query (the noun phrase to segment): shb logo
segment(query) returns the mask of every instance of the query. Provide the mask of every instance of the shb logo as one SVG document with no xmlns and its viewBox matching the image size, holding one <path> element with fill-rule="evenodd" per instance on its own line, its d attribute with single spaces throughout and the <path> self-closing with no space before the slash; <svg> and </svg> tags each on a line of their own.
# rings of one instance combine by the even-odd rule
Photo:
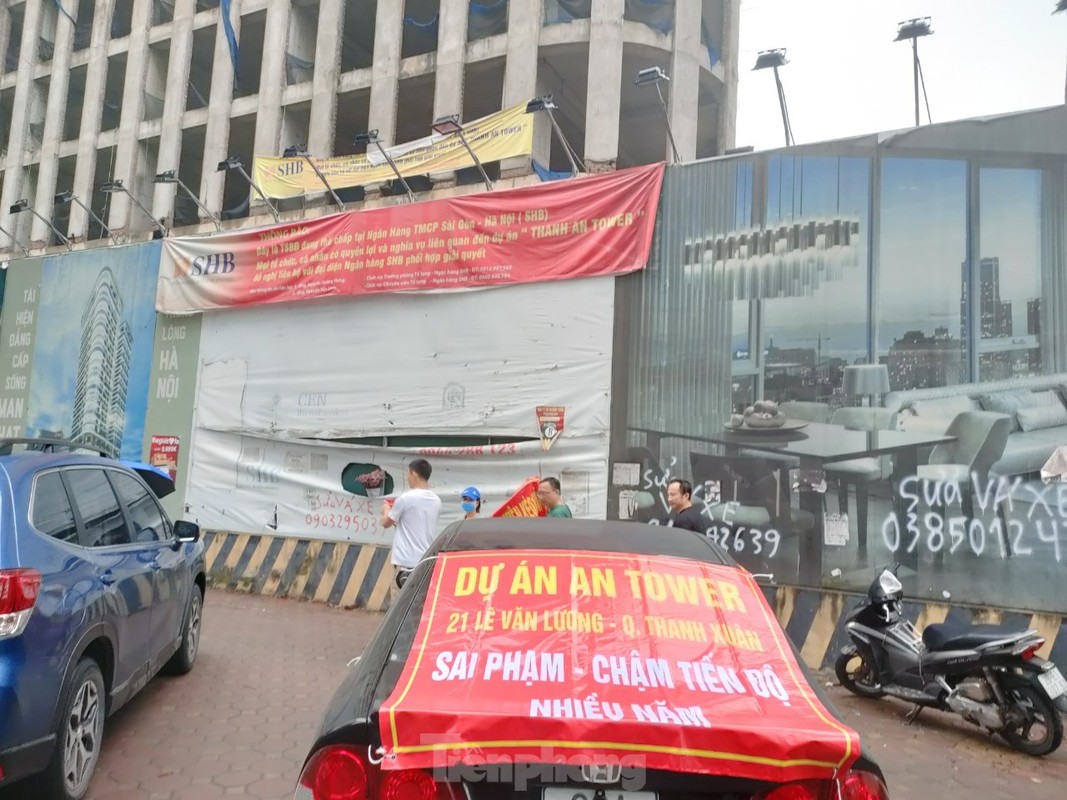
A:
<svg viewBox="0 0 1067 800">
<path fill-rule="evenodd" d="M 300 174 L 303 172 L 304 164 L 303 159 L 288 161 L 278 165 L 276 169 L 279 176 L 285 177 Z"/>
<path fill-rule="evenodd" d="M 194 258 L 190 267 L 190 275 L 194 277 L 221 274 L 228 274 L 234 272 L 236 268 L 236 254 L 232 252 L 225 252 L 221 253 L 214 253 Z"/>
<path fill-rule="evenodd" d="M 462 408 L 465 404 L 465 388 L 457 383 L 451 382 L 446 385 L 443 394 L 443 408 Z"/>
</svg>

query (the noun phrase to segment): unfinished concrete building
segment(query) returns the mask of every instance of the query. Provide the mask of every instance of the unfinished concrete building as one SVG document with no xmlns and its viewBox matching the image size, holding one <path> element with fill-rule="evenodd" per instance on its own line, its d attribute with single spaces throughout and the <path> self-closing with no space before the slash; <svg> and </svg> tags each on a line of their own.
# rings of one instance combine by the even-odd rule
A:
<svg viewBox="0 0 1067 800">
<path fill-rule="evenodd" d="M 17 258 L 22 249 L 45 250 L 115 239 L 133 240 L 172 231 L 214 230 L 206 209 L 227 227 L 264 223 L 266 210 L 239 172 L 218 170 L 218 162 L 236 156 L 248 170 L 255 155 L 279 155 L 289 145 L 302 144 L 317 158 L 361 152 L 354 136 L 375 128 L 386 145 L 425 137 L 434 118 L 451 113 L 467 121 L 551 93 L 561 129 L 590 172 L 674 159 L 667 122 L 681 161 L 719 154 L 734 144 L 739 0 L 230 0 L 135 0 L 10 0 L 0 6 L 0 141 L 2 180 L 0 249 Z M 569 171 L 567 156 L 547 120 L 537 122 L 533 158 L 485 166 L 499 186 L 541 180 L 535 171 Z M 280 202 L 286 220 L 332 211 L 321 196 Z M 341 190 L 349 208 L 389 201 L 376 186 Z M 665 110 L 653 86 L 635 86 L 638 71 L 659 66 L 671 79 L 662 85 Z M 455 174 L 450 191 L 478 191 L 482 179 L 475 169 Z M 427 178 L 408 181 L 422 198 L 447 191 Z M 154 178 L 171 169 L 190 192 Z"/>
</svg>

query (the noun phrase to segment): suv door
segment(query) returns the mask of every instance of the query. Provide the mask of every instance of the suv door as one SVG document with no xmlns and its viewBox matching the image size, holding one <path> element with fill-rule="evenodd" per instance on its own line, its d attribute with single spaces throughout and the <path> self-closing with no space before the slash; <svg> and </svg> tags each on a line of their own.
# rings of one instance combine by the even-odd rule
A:
<svg viewBox="0 0 1067 800">
<path fill-rule="evenodd" d="M 161 665 L 157 656 L 170 657 L 174 644 L 180 636 L 190 583 L 187 564 L 183 556 L 182 548 L 176 548 L 172 525 L 161 506 L 139 480 L 132 475 L 116 470 L 109 470 L 108 475 L 117 493 L 127 510 L 135 544 L 142 549 L 142 560 L 149 560 L 153 573 L 153 603 L 151 617 L 152 640 L 150 646 L 154 670 Z"/>
<path fill-rule="evenodd" d="M 146 683 L 151 640 L 151 616 L 153 593 L 152 558 L 144 559 L 142 547 L 133 543 L 124 513 L 103 469 L 94 467 L 69 467 L 62 471 L 80 523 L 82 545 L 86 548 L 85 557 L 95 565 L 97 579 L 104 587 L 105 613 L 117 635 L 115 677 L 113 691 L 127 697 Z"/>
</svg>

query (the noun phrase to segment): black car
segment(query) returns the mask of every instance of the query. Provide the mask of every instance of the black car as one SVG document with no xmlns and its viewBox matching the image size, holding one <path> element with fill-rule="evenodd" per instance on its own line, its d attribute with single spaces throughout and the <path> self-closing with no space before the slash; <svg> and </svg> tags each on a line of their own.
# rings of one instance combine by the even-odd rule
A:
<svg viewBox="0 0 1067 800">
<path fill-rule="evenodd" d="M 804 667 L 798 652 L 783 633 L 754 579 L 710 539 L 682 530 L 668 535 L 631 522 L 492 518 L 457 522 L 441 534 L 400 591 L 376 633 L 334 694 L 298 780 L 294 800 L 465 800 L 686 800 L 695 796 L 739 800 L 888 800 L 883 774 Z M 684 666 L 683 662 L 649 658 L 650 672 L 629 673 L 625 659 L 637 658 L 638 648 L 653 655 L 681 652 L 735 667 L 717 672 L 723 694 L 702 694 L 698 703 L 664 711 L 663 696 L 697 699 L 690 673 L 683 682 L 655 664 Z M 736 676 L 769 659 L 788 672 L 791 690 L 755 689 Z M 699 623 L 649 615 L 661 594 L 665 603 L 690 602 Z M 478 682 L 516 652 L 527 652 L 523 675 L 516 655 L 511 683 Z M 602 585 L 575 587 L 585 567 L 572 567 L 569 585 L 554 568 L 559 563 L 586 564 Z M 728 611 L 745 612 L 754 621 L 752 631 L 719 624 Z M 534 610 L 549 591 L 560 599 L 557 612 L 544 612 L 542 628 Z M 629 691 L 636 703 L 590 703 L 592 686 L 602 700 Z M 554 668 L 546 652 L 566 649 L 567 675 Z M 532 631 L 504 606 L 519 598 Z M 476 643 L 468 658 L 459 659 L 455 635 Z M 662 563 L 684 574 L 714 576 L 689 580 L 656 571 Z M 645 591 L 643 617 L 633 613 L 634 597 Z M 607 653 L 616 643 L 627 655 L 608 664 Z M 845 755 L 835 765 L 821 756 L 836 747 Z M 626 757 L 648 767 L 625 774 Z M 528 745 L 541 745 L 528 760 L 518 752 Z M 666 575 L 674 598 L 667 594 L 657 574 Z M 529 715 L 504 711 L 529 706 Z M 556 686 L 557 700 L 542 700 Z M 613 562 L 631 566 L 610 572 Z M 630 755 L 615 760 L 608 750 Z M 466 602 L 473 612 L 456 610 Z"/>
</svg>

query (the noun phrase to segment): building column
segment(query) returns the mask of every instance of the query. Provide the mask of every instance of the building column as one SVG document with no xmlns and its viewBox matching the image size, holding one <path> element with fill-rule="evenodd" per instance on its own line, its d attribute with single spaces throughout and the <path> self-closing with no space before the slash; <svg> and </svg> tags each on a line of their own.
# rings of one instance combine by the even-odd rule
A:
<svg viewBox="0 0 1067 800">
<path fill-rule="evenodd" d="M 506 60 L 502 107 L 507 108 L 529 101 L 537 96 L 537 88 L 539 39 L 543 25 L 543 0 L 529 0 L 521 3 L 511 3 L 509 7 Z M 551 127 L 547 118 L 540 114 L 535 118 L 534 137 L 534 157 L 543 162 L 547 162 L 547 154 L 551 145 Z M 530 174 L 532 170 L 528 157 L 504 159 L 500 165 L 501 178 L 519 177 Z"/>
<path fill-rule="evenodd" d="M 48 220 L 53 218 L 54 202 L 59 160 L 59 147 L 62 141 L 65 117 L 68 101 L 70 67 L 73 45 L 74 24 L 61 13 L 58 18 L 53 55 L 51 79 L 46 107 L 36 194 L 33 207 Z M 30 239 L 34 246 L 44 246 L 51 236 L 51 228 L 35 216 L 32 223 Z"/>
<path fill-rule="evenodd" d="M 193 37 L 193 21 L 196 11 L 195 0 L 176 0 L 175 4 L 165 93 L 157 167 L 158 172 L 172 170 L 178 172 L 182 138 L 182 121 L 187 99 Z M 168 229 L 173 219 L 177 184 L 155 184 L 151 206 L 154 218 L 167 218 Z"/>
<path fill-rule="evenodd" d="M 88 54 L 87 75 L 73 185 L 73 194 L 87 206 L 93 207 L 93 197 L 98 139 L 100 132 L 108 66 L 108 48 L 114 4 L 114 0 L 101 0 L 95 4 L 92 33 Z M 71 203 L 68 236 L 73 240 L 86 240 L 89 233 L 89 216 L 78 204 Z"/>
<path fill-rule="evenodd" d="M 695 160 L 699 110 L 700 58 L 700 39 L 702 4 L 693 2 L 676 2 L 673 29 L 670 74 L 668 109 L 670 126 L 679 157 L 682 162 Z M 668 141 L 666 157 L 669 164 L 674 162 L 673 152 Z"/>
<path fill-rule="evenodd" d="M 27 139 L 30 121 L 31 92 L 34 88 L 33 69 L 25 69 L 20 66 L 14 94 L 3 183 L 0 216 L 5 217 L 4 229 L 17 236 L 19 220 L 9 214 L 10 205 L 20 199 L 25 169 L 22 165 L 27 149 Z M 41 7 L 44 0 L 29 0 L 24 4 L 25 12 L 20 48 L 20 62 L 35 65 L 37 61 Z M 10 244 L 10 237 L 1 233 L 3 244 Z"/>
<path fill-rule="evenodd" d="M 402 45 L 404 3 L 379 0 L 377 9 L 372 71 L 372 83 L 369 104 L 369 128 L 378 130 L 380 138 L 385 146 L 395 144 L 398 85 Z"/>
<path fill-rule="evenodd" d="M 342 48 L 345 5 L 344 0 L 321 0 L 317 35 L 308 139 L 307 145 L 310 153 L 316 157 L 328 157 L 334 155 L 334 137 L 336 125 L 337 94 Z M 344 134 L 353 138 L 358 131 L 351 131 Z"/>
<path fill-rule="evenodd" d="M 217 12 L 216 45 L 213 66 L 213 74 L 208 102 L 209 113 L 205 133 L 205 140 L 199 196 L 205 207 L 218 216 L 223 210 L 225 179 L 225 173 L 217 171 L 217 164 L 231 155 L 227 152 L 230 127 L 230 114 L 234 91 L 235 76 L 220 8 Z M 241 0 L 232 0 L 231 7 L 233 29 L 239 41 L 241 17 Z M 251 168 L 250 164 L 245 166 L 246 170 Z"/>
<path fill-rule="evenodd" d="M 469 1 L 465 0 L 441 0 L 439 12 L 438 44 L 433 107 L 433 120 L 449 114 L 459 114 L 463 119 L 464 80 Z M 430 175 L 436 189 L 455 185 L 455 171 Z"/>
<path fill-rule="evenodd" d="M 148 31 L 151 15 L 151 3 L 134 3 L 120 120 L 113 180 L 123 180 L 124 185 L 130 192 L 137 193 L 141 187 L 135 182 L 137 162 L 140 148 L 139 131 L 144 113 L 144 92 L 148 63 Z M 142 214 L 124 192 L 116 192 L 111 195 L 107 225 L 113 231 L 130 232 L 134 231 L 133 214 Z"/>
<path fill-rule="evenodd" d="M 286 86 L 285 56 L 288 48 L 290 0 L 272 0 L 268 5 L 265 26 L 263 55 L 254 144 L 254 155 L 267 156 L 281 156 L 282 94 Z M 262 199 L 253 192 L 253 205 L 262 205 Z M 247 170 L 251 169 L 251 164 L 245 165 Z"/>
<path fill-rule="evenodd" d="M 621 99 L 620 94 L 622 75 L 625 0 L 593 0 L 591 8 L 591 29 L 590 33 L 585 132 L 584 159 L 587 170 L 591 173 L 613 171 L 616 167 L 618 152 Z"/>
<path fill-rule="evenodd" d="M 736 146 L 738 82 L 739 77 L 737 60 L 739 43 L 740 0 L 723 0 L 723 11 L 719 41 L 715 42 L 724 68 L 724 82 L 722 94 L 719 103 L 716 137 L 718 154 L 722 155 L 727 150 Z"/>
</svg>

